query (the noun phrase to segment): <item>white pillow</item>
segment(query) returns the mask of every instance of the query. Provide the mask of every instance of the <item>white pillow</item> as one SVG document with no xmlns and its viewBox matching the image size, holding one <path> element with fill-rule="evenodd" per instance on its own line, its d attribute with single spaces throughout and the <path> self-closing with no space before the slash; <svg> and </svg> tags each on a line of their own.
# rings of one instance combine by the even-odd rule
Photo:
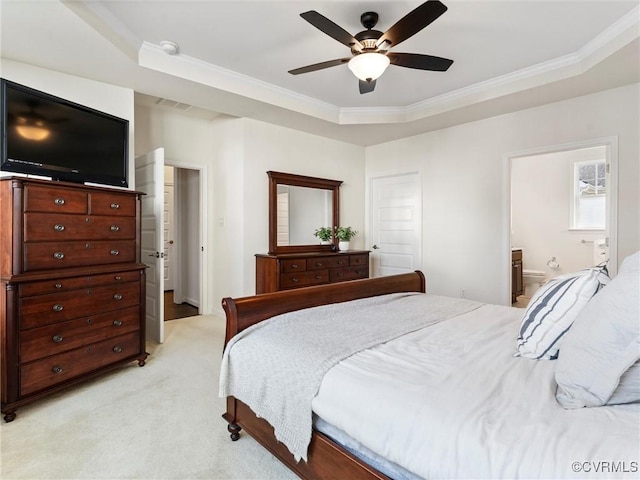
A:
<svg viewBox="0 0 640 480">
<path fill-rule="evenodd" d="M 640 401 L 640 314 L 640 251 L 624 260 L 617 276 L 599 293 L 586 306 L 576 319 L 571 329 L 566 336 L 556 367 L 557 399 L 564 408 L 575 408 L 599 406 L 607 404 L 627 403 Z"/>
<path fill-rule="evenodd" d="M 537 290 L 525 311 L 517 341 L 518 356 L 536 359 L 553 359 L 557 358 L 564 334 L 568 331 L 577 315 L 592 297 L 610 280 L 605 266 L 599 266 L 554 278 Z"/>
</svg>

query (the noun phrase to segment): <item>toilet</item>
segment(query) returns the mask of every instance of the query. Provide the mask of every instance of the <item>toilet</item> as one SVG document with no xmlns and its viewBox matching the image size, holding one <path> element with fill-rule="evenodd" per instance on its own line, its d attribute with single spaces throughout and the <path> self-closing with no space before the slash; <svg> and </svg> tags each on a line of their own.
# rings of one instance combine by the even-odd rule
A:
<svg viewBox="0 0 640 480">
<path fill-rule="evenodd" d="M 523 281 L 525 289 L 524 296 L 527 298 L 531 298 L 537 289 L 546 282 L 546 272 L 537 270 L 523 269 Z"/>
</svg>

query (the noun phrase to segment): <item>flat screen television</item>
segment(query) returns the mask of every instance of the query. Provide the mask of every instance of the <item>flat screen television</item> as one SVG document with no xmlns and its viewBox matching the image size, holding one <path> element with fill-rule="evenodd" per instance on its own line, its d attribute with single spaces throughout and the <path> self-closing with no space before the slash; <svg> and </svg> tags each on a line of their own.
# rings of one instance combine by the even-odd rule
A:
<svg viewBox="0 0 640 480">
<path fill-rule="evenodd" d="M 4 171 L 45 176 L 53 179 L 83 183 L 87 182 L 127 187 L 128 153 L 128 121 L 100 111 L 3 79 L 0 84 L 2 134 L 0 170 Z"/>
</svg>

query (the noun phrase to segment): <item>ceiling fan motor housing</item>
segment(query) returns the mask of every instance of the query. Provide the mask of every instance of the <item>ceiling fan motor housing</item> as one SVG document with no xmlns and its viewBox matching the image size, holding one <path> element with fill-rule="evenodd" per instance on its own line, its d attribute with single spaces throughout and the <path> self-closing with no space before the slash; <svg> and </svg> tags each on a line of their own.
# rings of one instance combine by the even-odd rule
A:
<svg viewBox="0 0 640 480">
<path fill-rule="evenodd" d="M 372 51 L 377 51 L 376 42 L 383 34 L 382 32 L 375 30 L 369 29 L 356 34 L 354 38 L 360 42 L 363 46 L 365 51 L 371 50 Z"/>
<path fill-rule="evenodd" d="M 377 24 L 379 16 L 376 12 L 364 12 L 360 18 L 361 24 L 368 30 L 361 31 L 353 37 L 358 40 L 363 46 L 365 51 L 369 50 L 374 51 L 376 50 L 376 41 L 384 34 L 377 30 L 373 30 L 373 27 Z M 359 53 L 352 50 L 352 53 Z"/>
</svg>

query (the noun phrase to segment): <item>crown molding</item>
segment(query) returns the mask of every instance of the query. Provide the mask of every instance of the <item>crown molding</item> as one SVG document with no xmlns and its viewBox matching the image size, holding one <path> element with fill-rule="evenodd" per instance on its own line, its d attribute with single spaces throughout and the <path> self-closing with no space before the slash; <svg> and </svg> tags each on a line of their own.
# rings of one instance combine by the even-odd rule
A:
<svg viewBox="0 0 640 480">
<path fill-rule="evenodd" d="M 203 61 L 183 54 L 168 55 L 160 46 L 144 41 L 138 53 L 138 62 L 140 66 L 198 83 L 214 88 L 301 113 L 334 123 L 338 123 L 339 115 L 339 108 L 335 106 L 272 84 Z"/>
<path fill-rule="evenodd" d="M 342 108 L 340 112 L 340 124 L 397 123 L 411 122 L 474 104 L 582 74 L 604 59 L 640 36 L 640 6 L 631 11 L 576 52 L 478 83 L 404 107 L 371 108 Z"/>
</svg>

